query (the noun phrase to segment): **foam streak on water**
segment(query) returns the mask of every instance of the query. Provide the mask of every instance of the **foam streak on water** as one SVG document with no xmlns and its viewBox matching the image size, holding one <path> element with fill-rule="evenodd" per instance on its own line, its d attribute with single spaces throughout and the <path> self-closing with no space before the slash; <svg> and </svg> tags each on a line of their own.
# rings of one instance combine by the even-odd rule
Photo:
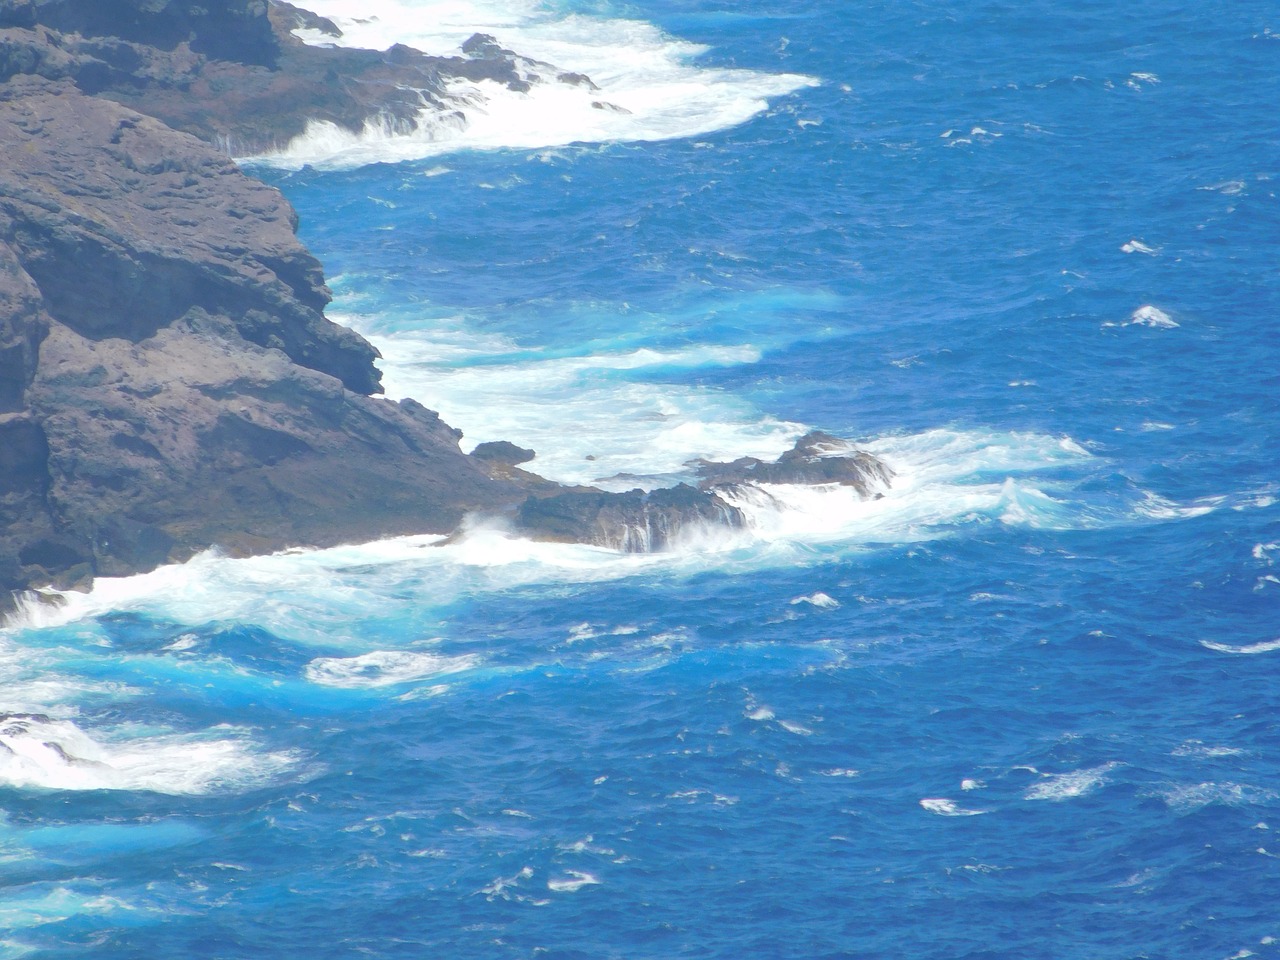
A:
<svg viewBox="0 0 1280 960">
<path fill-rule="evenodd" d="M 709 344 L 680 350 L 635 349 L 622 353 L 595 353 L 566 356 L 546 355 L 537 350 L 519 350 L 506 341 L 456 335 L 444 341 L 415 337 L 370 336 L 383 355 L 384 383 L 390 397 L 412 397 L 440 412 L 444 420 L 462 429 L 469 447 L 488 439 L 516 438 L 539 454 L 533 470 L 564 483 L 599 483 L 614 489 L 630 489 L 638 484 L 630 477 L 678 472 L 694 457 L 731 460 L 741 456 L 776 457 L 804 432 L 802 425 L 777 421 L 720 392 L 649 383 L 625 375 L 652 370 L 744 365 L 760 359 L 758 347 Z"/>
</svg>

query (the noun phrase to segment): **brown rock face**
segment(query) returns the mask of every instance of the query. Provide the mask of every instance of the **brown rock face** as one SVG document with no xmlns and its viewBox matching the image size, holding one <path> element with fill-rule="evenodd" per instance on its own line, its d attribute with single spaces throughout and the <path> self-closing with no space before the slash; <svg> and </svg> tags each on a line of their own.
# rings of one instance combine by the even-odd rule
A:
<svg viewBox="0 0 1280 960">
<path fill-rule="evenodd" d="M 396 404 L 369 395 L 379 389 L 374 350 L 358 335 L 327 320 L 321 312 L 329 297 L 318 264 L 295 239 L 293 212 L 277 191 L 245 176 L 210 146 L 110 101 L 86 97 L 67 84 L 15 77 L 0 93 L 0 231 L 0 583 L 7 591 L 42 582 L 73 584 L 97 575 L 133 573 L 217 544 L 240 554 L 299 544 L 328 544 L 410 532 L 448 532 L 468 509 L 498 509 L 516 496 L 513 485 L 496 480 L 458 449 L 458 434 L 417 403 Z"/>
<path fill-rule="evenodd" d="M 0 236 L 52 318 L 90 340 L 146 338 L 195 307 L 235 318 L 239 334 L 253 343 L 282 350 L 295 362 L 338 377 L 349 389 L 367 394 L 379 390 L 374 349 L 356 334 L 327 320 L 321 311 L 330 299 L 319 264 L 296 239 L 294 213 L 277 191 L 244 176 L 229 159 L 151 119 L 102 100 L 80 96 L 71 88 L 19 77 L 0 89 L 0 137 L 7 161 L 0 198 Z"/>
</svg>

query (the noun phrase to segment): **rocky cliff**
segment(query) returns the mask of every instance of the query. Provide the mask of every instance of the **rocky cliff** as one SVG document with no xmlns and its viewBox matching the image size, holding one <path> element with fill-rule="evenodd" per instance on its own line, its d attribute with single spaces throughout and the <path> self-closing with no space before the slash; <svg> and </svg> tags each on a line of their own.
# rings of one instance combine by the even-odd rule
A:
<svg viewBox="0 0 1280 960">
<path fill-rule="evenodd" d="M 398 533 L 449 531 L 468 509 L 498 509 L 521 494 L 512 483 L 491 479 L 483 463 L 460 453 L 457 434 L 421 405 L 380 400 L 374 350 L 359 336 L 326 320 L 322 311 L 329 298 L 319 265 L 296 240 L 294 213 L 277 191 L 249 177 L 209 145 L 116 103 L 86 96 L 68 82 L 15 76 L 0 89 L 0 329 L 0 583 L 8 590 L 43 582 L 74 584 L 93 576 L 135 572 L 215 544 L 241 554 L 297 544 L 326 544 Z"/>
</svg>

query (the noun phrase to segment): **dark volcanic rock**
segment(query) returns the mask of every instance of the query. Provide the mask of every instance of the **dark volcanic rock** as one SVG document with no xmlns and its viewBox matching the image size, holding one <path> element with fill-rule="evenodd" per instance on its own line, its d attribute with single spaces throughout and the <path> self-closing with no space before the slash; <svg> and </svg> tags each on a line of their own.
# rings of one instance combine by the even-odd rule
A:
<svg viewBox="0 0 1280 960">
<path fill-rule="evenodd" d="M 683 484 L 676 487 L 660 489 L 647 493 L 639 489 L 623 493 L 609 493 L 591 489 L 572 490 L 552 496 L 530 497 L 517 510 L 516 523 L 520 530 L 536 539 L 558 542 L 577 542 L 605 546 L 627 552 L 653 552 L 670 548 L 683 534 L 712 527 L 740 528 L 746 524 L 742 513 L 717 495 Z"/>
<path fill-rule="evenodd" d="M 588 487 L 552 492 L 537 489 L 519 508 L 514 519 L 518 530 L 536 539 L 597 544 L 631 552 L 650 552 L 670 548 L 683 533 L 710 527 L 743 528 L 748 522 L 741 510 L 722 497 L 742 485 L 773 484 L 837 484 L 853 488 L 863 499 L 882 496 L 894 473 L 879 459 L 830 434 L 814 431 L 803 437 L 775 462 L 746 457 L 729 463 L 700 460 L 692 463 L 701 481 L 698 488 L 685 484 L 646 493 L 639 488 L 625 493 L 611 493 Z"/>
<path fill-rule="evenodd" d="M 360 336 L 328 321 L 320 311 L 329 298 L 318 265 L 296 241 L 292 211 L 277 191 L 241 174 L 232 163 L 201 142 L 109 101 L 85 97 L 69 85 L 22 77 L 0 87 L 0 326 L 0 588 L 84 583 L 92 576 L 133 573 L 217 544 L 238 555 L 296 545 L 324 545 L 412 532 L 449 532 L 469 509 L 497 510 L 525 495 L 510 481 L 496 480 L 457 447 L 459 435 L 418 403 L 379 400 L 375 352 Z"/>
<path fill-rule="evenodd" d="M 479 460 L 506 466 L 514 466 L 531 461 L 536 457 L 535 451 L 527 448 L 520 447 L 508 441 L 493 441 L 479 444 L 473 450 L 471 456 Z"/>
<path fill-rule="evenodd" d="M 415 129 L 426 106 L 447 109 L 435 98 L 441 87 L 437 62 L 418 53 L 415 60 L 396 53 L 306 46 L 286 33 L 274 57 L 275 68 L 236 59 L 209 59 L 184 43 L 170 51 L 115 37 L 57 33 L 42 26 L 38 29 L 0 29 L 0 80 L 23 74 L 70 80 L 83 92 L 112 99 L 216 145 L 226 153 L 242 155 L 276 150 L 304 132 L 311 121 L 330 122 L 355 133 L 371 123 L 400 133 Z"/>
<path fill-rule="evenodd" d="M 501 46 L 492 35 L 476 33 L 461 45 L 461 50 L 470 60 L 462 62 L 454 60 L 449 61 L 449 71 L 473 80 L 486 79 L 504 83 L 508 88 L 518 92 L 528 92 L 534 83 L 549 78 L 573 86 L 582 86 L 590 90 L 599 90 L 597 86 L 584 74 L 561 71 L 552 64 L 523 57 L 514 51 Z"/>
<path fill-rule="evenodd" d="M 863 499 L 876 495 L 890 484 L 893 474 L 892 470 L 874 455 L 853 448 L 848 442 L 820 431 L 813 431 L 798 440 L 792 449 L 772 463 L 747 456 L 731 462 L 696 461 L 690 466 L 695 466 L 703 488 L 708 490 L 742 483 L 789 484 L 822 484 L 833 483 L 853 487 Z"/>
<path fill-rule="evenodd" d="M 196 4 L 187 0 L 0 0 L 0 27 L 33 27 L 38 24 L 66 33 L 74 33 L 89 37 L 108 36 L 164 50 L 171 50 L 186 43 L 192 51 L 214 58 L 274 67 L 280 46 L 268 18 L 268 0 L 218 0 Z"/>
</svg>

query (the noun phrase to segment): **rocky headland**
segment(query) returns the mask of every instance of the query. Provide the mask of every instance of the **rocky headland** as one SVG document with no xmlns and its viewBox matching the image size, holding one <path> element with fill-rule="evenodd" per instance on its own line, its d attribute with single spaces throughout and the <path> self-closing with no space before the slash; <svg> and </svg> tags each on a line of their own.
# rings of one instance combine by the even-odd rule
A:
<svg viewBox="0 0 1280 960">
<path fill-rule="evenodd" d="M 588 77 L 522 56 L 480 33 L 464 43 L 461 56 L 437 58 L 399 43 L 384 51 L 305 44 L 293 34 L 297 29 L 335 38 L 342 36 L 335 23 L 285 2 L 261 0 L 206 0 L 199 4 L 178 0 L 0 0 L 0 80 L 23 74 L 73 82 L 78 92 L 121 103 L 213 144 L 230 155 L 247 156 L 278 150 L 317 122 L 356 134 L 370 127 L 390 133 L 411 133 L 423 123 L 466 122 L 448 88 L 450 81 L 490 81 L 522 93 L 538 83 L 566 84 L 591 95 L 597 88 Z M 622 109 L 602 101 L 591 101 L 599 109 Z"/>
<path fill-rule="evenodd" d="M 746 519 L 720 495 L 734 483 L 844 483 L 867 497 L 890 480 L 884 464 L 822 435 L 810 435 L 777 462 L 696 463 L 697 486 L 622 494 L 558 486 L 521 468 L 534 453 L 506 440 L 482 444 L 469 456 L 459 449 L 460 434 L 418 403 L 383 399 L 374 347 L 323 315 L 330 298 L 320 264 L 298 243 L 295 213 L 278 191 L 243 173 L 229 155 L 272 149 L 321 120 L 355 132 L 372 124 L 408 129 L 430 110 L 448 111 L 444 83 L 457 76 L 519 85 L 545 81 L 590 86 L 590 79 L 519 57 L 485 36 L 468 41 L 463 57 L 437 58 L 403 47 L 372 51 L 304 46 L 291 30 L 337 31 L 334 25 L 287 4 L 245 0 L 0 0 L 0 378 L 0 609 L 25 588 L 86 586 L 93 578 L 141 572 L 214 546 L 241 555 L 407 534 L 453 532 L 467 513 L 499 514 L 531 537 L 599 543 L 627 550 L 662 549 L 690 524 L 742 526 Z"/>
</svg>

